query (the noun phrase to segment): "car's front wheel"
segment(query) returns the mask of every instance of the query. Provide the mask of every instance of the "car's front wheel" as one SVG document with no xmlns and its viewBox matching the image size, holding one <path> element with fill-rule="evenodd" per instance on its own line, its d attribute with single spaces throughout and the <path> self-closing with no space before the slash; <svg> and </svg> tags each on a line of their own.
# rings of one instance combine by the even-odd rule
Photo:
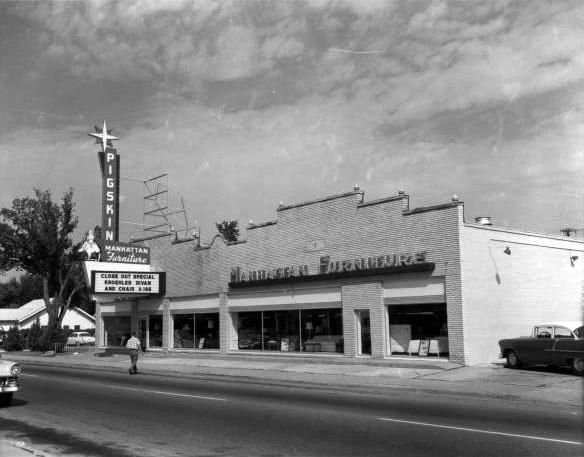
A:
<svg viewBox="0 0 584 457">
<path fill-rule="evenodd" d="M 573 365 L 573 370 L 576 375 L 584 376 L 584 358 L 579 358 L 574 360 Z"/>
<path fill-rule="evenodd" d="M 8 392 L 10 393 L 6 393 L 0 394 L 0 407 L 6 407 L 10 406 L 11 402 L 12 402 L 13 394 L 12 392 Z"/>
<path fill-rule="evenodd" d="M 511 350 L 506 354 L 507 365 L 509 368 L 516 369 L 520 367 L 521 366 L 521 362 L 518 357 L 515 351 Z"/>
</svg>

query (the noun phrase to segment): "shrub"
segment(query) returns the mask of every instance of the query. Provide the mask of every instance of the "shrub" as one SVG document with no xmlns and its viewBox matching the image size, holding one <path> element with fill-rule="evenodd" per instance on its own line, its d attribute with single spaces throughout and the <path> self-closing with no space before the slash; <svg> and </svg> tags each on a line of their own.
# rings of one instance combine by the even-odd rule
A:
<svg viewBox="0 0 584 457">
<path fill-rule="evenodd" d="M 19 351 L 23 349 L 25 344 L 24 338 L 22 334 L 18 328 L 14 326 L 9 329 L 7 333 L 6 338 L 4 341 L 3 347 L 8 351 Z"/>
<path fill-rule="evenodd" d="M 40 345 L 40 339 L 42 335 L 42 331 L 40 325 L 35 322 L 30 329 L 28 333 L 28 347 L 33 351 L 41 351 L 42 349 Z"/>
</svg>

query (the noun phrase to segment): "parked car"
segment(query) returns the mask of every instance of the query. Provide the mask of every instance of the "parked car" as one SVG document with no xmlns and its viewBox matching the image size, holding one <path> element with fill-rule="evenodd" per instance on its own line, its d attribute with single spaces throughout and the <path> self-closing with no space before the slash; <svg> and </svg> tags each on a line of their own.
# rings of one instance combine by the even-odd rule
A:
<svg viewBox="0 0 584 457">
<path fill-rule="evenodd" d="M 21 367 L 18 363 L 3 359 L 0 358 L 0 407 L 6 407 L 10 405 L 13 397 L 13 393 L 21 390 L 21 386 L 18 377 L 21 372 Z"/>
<path fill-rule="evenodd" d="M 500 353 L 501 357 L 506 359 L 508 368 L 518 368 L 524 365 L 542 364 L 550 366 L 568 365 L 573 368 L 574 373 L 584 376 L 584 324 L 580 322 L 570 322 L 561 321 L 538 324 L 534 326 L 530 336 L 499 340 Z"/>
<path fill-rule="evenodd" d="M 95 337 L 88 332 L 81 332 L 77 331 L 72 333 L 67 339 L 67 345 L 88 344 L 95 344 Z"/>
</svg>

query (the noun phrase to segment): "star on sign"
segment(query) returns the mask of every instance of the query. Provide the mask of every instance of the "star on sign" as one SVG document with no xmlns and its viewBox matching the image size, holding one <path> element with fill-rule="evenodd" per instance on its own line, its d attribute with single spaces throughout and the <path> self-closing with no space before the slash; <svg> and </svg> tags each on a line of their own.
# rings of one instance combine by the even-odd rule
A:
<svg viewBox="0 0 584 457">
<path fill-rule="evenodd" d="M 113 148 L 112 140 L 118 140 L 119 138 L 110 134 L 112 129 L 108 130 L 105 119 L 102 126 L 101 131 L 99 127 L 95 126 L 95 133 L 89 133 L 89 135 L 96 138 L 96 144 L 102 144 L 102 149 L 104 153 L 108 146 Z"/>
</svg>

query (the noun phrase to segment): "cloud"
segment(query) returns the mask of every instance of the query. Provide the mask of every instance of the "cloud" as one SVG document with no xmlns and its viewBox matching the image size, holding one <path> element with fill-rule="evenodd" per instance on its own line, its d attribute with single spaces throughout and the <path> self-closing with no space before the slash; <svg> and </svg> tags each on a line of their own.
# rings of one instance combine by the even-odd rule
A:
<svg viewBox="0 0 584 457">
<path fill-rule="evenodd" d="M 536 2 L 408 2 L 398 1 L 216 2 L 208 1 L 106 1 L 17 3 L 9 10 L 30 26 L 31 46 L 37 51 L 21 61 L 11 55 L 0 71 L 0 83 L 10 77 L 36 83 L 25 87 L 51 89 L 34 93 L 33 102 L 46 105 L 21 116 L 3 106 L 2 119 L 16 118 L 41 130 L 15 130 L 20 137 L 32 137 L 21 145 L 15 136 L 3 136 L 1 146 L 8 155 L 22 147 L 22 162 L 32 166 L 45 152 L 56 157 L 92 152 L 80 123 L 101 122 L 102 112 L 118 131 L 124 166 L 134 176 L 144 179 L 165 170 L 203 220 L 222 220 L 226 213 L 258 220 L 274 218 L 273 208 L 279 200 L 290 202 L 351 189 L 354 183 L 365 183 L 384 197 L 402 188 L 416 194 L 419 204 L 448 200 L 451 194 L 467 189 L 468 196 L 511 220 L 518 205 L 508 199 L 503 210 L 500 196 L 518 194 L 521 186 L 574 194 L 577 190 L 554 175 L 581 184 L 583 132 L 578 127 L 583 104 L 571 95 L 580 92 L 584 63 L 581 25 L 584 9 L 580 2 L 543 4 Z M 53 127 L 75 139 L 43 149 L 43 141 L 31 139 L 46 134 Z M 541 211 L 554 199 L 548 196 L 528 204 Z M 59 112 L 63 106 L 85 118 L 73 119 Z M 73 183 L 84 184 L 67 164 Z M 2 156 L 2 166 L 18 163 Z M 49 134 L 50 145 L 60 141 Z M 92 154 L 91 172 L 96 173 Z"/>
<path fill-rule="evenodd" d="M 303 75 L 297 86 L 278 90 L 281 94 L 297 92 L 289 101 L 293 103 L 301 96 L 342 89 L 350 96 L 362 97 L 385 108 L 388 120 L 398 122 L 443 111 L 464 109 L 478 104 L 501 101 L 548 90 L 580 80 L 584 66 L 580 20 L 584 15 L 584 5 L 559 3 L 546 8 L 537 2 L 520 5 L 505 1 L 466 4 L 440 1 L 411 3 L 378 1 L 321 1 L 285 3 L 187 1 L 165 2 L 134 1 L 130 2 L 89 1 L 85 2 L 51 2 L 22 6 L 16 9 L 20 15 L 43 24 L 50 36 L 46 43 L 47 52 L 40 65 L 56 61 L 80 78 L 146 81 L 164 90 L 182 94 L 205 95 L 207 102 L 213 102 L 203 83 L 247 80 L 251 90 L 269 81 L 277 88 L 286 75 Z M 268 106 L 267 100 L 256 100 L 256 106 Z"/>
</svg>

